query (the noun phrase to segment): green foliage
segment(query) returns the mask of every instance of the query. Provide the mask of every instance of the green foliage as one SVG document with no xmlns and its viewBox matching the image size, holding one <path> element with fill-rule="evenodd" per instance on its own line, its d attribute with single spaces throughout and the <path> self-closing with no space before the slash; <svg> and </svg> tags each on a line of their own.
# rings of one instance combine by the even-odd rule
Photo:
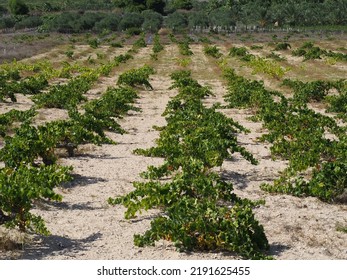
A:
<svg viewBox="0 0 347 280">
<path fill-rule="evenodd" d="M 281 79 L 289 69 L 284 68 L 282 67 L 274 61 L 267 60 L 261 57 L 253 56 L 249 62 L 249 64 L 253 69 L 253 73 L 263 73 L 267 74 L 276 79 Z"/>
<path fill-rule="evenodd" d="M 149 10 L 144 10 L 141 15 L 143 16 L 144 20 L 142 24 L 142 29 L 146 31 L 152 32 L 156 32 L 161 28 L 163 20 L 163 16 L 159 13 Z"/>
<path fill-rule="evenodd" d="M 347 226 L 337 225 L 336 228 L 336 230 L 344 233 L 347 233 Z"/>
<path fill-rule="evenodd" d="M 145 39 L 145 35 L 143 32 L 140 37 L 134 42 L 133 47 L 134 48 L 143 48 L 147 46 Z"/>
<path fill-rule="evenodd" d="M 160 38 L 158 34 L 157 33 L 154 37 L 153 46 L 153 51 L 154 53 L 158 53 L 162 51 L 164 48 L 164 47 L 160 42 Z"/>
<path fill-rule="evenodd" d="M 328 102 L 329 106 L 327 110 L 329 112 L 334 112 L 338 113 L 338 117 L 342 119 L 345 122 L 347 122 L 347 81 L 345 80 L 339 80 L 341 81 L 336 81 L 334 84 L 334 88 L 337 90 L 338 94 L 329 96 L 326 97 L 326 101 Z"/>
<path fill-rule="evenodd" d="M 27 5 L 21 0 L 9 0 L 8 3 L 9 9 L 11 13 L 11 14 L 16 15 L 25 15 L 29 13 L 29 9 Z"/>
<path fill-rule="evenodd" d="M 164 20 L 164 25 L 171 29 L 175 32 L 180 31 L 184 29 L 188 26 L 188 21 L 186 15 L 177 11 L 173 13 L 168 15 Z"/>
<path fill-rule="evenodd" d="M 113 118 L 119 118 L 123 116 L 130 110 L 137 111 L 140 110 L 132 105 L 138 97 L 137 92 L 130 88 L 108 88 L 105 93 L 103 93 L 101 97 L 95 100 L 89 101 L 84 107 L 86 114 L 90 114 L 98 119 Z"/>
<path fill-rule="evenodd" d="M 99 76 L 92 74 L 90 75 L 82 75 L 78 77 L 71 79 L 67 84 L 63 84 L 52 86 L 48 92 L 35 95 L 32 99 L 38 106 L 48 108 L 60 108 L 67 109 L 75 106 L 82 101 L 86 101 L 87 100 L 84 95 L 90 88 L 93 83 Z"/>
<path fill-rule="evenodd" d="M 347 188 L 347 182 L 346 178 L 347 170 L 347 166 L 345 162 L 323 162 L 318 168 L 314 168 L 310 180 L 305 179 L 303 176 L 299 176 L 291 180 L 286 180 L 283 177 L 276 181 L 275 181 L 273 185 L 265 184 L 261 185 L 261 189 L 271 192 L 290 194 L 301 197 L 304 196 L 315 196 L 326 202 L 335 202 L 338 198 Z"/>
<path fill-rule="evenodd" d="M 122 55 L 124 54 L 121 54 L 115 57 L 114 60 L 117 66 L 118 65 L 121 63 L 126 63 L 128 60 L 133 58 L 133 56 L 131 54 L 127 53 L 126 54 Z"/>
<path fill-rule="evenodd" d="M 230 28 L 231 26 L 235 26 L 236 23 L 233 11 L 228 7 L 221 7 L 211 11 L 209 14 L 209 18 L 210 26 L 219 26 L 225 28 Z"/>
<path fill-rule="evenodd" d="M 74 52 L 71 50 L 69 50 L 65 52 L 65 54 L 68 58 L 72 59 L 73 57 Z"/>
<path fill-rule="evenodd" d="M 17 227 L 22 231 L 32 231 L 39 234 L 47 235 L 49 233 L 41 217 L 30 212 L 34 206 L 34 202 L 42 199 L 59 201 L 62 199 L 60 195 L 56 194 L 53 189 L 63 183 L 71 180 L 72 178 L 70 174 L 72 168 L 68 167 L 62 167 L 54 165 L 50 166 L 43 166 L 35 167 L 31 165 L 23 165 L 18 165 L 16 169 L 8 168 L 4 168 L 0 169 L 0 209 L 7 217 L 6 226 L 13 227 Z"/>
<path fill-rule="evenodd" d="M 293 51 L 292 54 L 296 56 L 302 56 L 304 57 L 304 61 L 308 60 L 317 59 L 322 59 L 323 56 L 334 59 L 337 61 L 347 61 L 347 55 L 342 53 L 330 51 L 326 50 L 314 45 L 312 42 L 305 42 L 301 47 Z"/>
<path fill-rule="evenodd" d="M 13 72 L 8 72 L 5 74 L 0 74 L 0 100 L 4 100 L 6 98 L 10 98 L 13 103 L 17 101 L 15 94 L 37 94 L 39 93 L 48 86 L 48 82 L 44 75 L 28 76 L 27 78 L 21 79 L 18 69 Z"/>
<path fill-rule="evenodd" d="M 118 48 L 123 48 L 124 47 L 122 43 L 118 42 L 111 42 L 110 45 L 111 47 Z"/>
<path fill-rule="evenodd" d="M 159 52 L 160 53 L 164 48 L 164 47 L 160 42 L 160 38 L 158 34 L 155 34 L 153 41 L 153 47 L 152 49 L 153 53 L 151 54 L 151 58 L 155 60 L 159 59 L 157 57 Z"/>
<path fill-rule="evenodd" d="M 0 6 L 0 15 L 4 15 L 4 14 L 8 13 L 8 11 L 6 7 L 1 5 Z"/>
<path fill-rule="evenodd" d="M 98 39 L 96 38 L 95 38 L 88 40 L 88 42 L 89 46 L 95 49 L 98 48 L 100 43 Z"/>
<path fill-rule="evenodd" d="M 232 47 L 229 52 L 229 55 L 233 57 L 239 57 L 244 61 L 250 61 L 252 55 L 250 55 L 246 47 Z"/>
<path fill-rule="evenodd" d="M 310 42 L 306 42 L 308 43 L 304 43 L 303 46 L 291 52 L 295 56 L 302 56 L 304 57 L 304 61 L 314 59 L 321 59 L 321 56 L 325 54 L 325 51 L 318 47 L 316 47 Z"/>
<path fill-rule="evenodd" d="M 41 17 L 39 16 L 27 16 L 18 21 L 17 21 L 15 25 L 15 29 L 33 28 L 37 27 L 43 24 L 43 21 Z"/>
<path fill-rule="evenodd" d="M 154 89 L 151 85 L 148 80 L 150 75 L 154 73 L 154 69 L 151 67 L 146 65 L 142 67 L 137 69 L 132 69 L 121 74 L 118 79 L 117 84 L 120 85 L 126 85 L 131 87 L 142 86 L 146 87 L 148 89 Z"/>
<path fill-rule="evenodd" d="M 205 28 L 209 26 L 209 23 L 208 16 L 205 12 L 201 11 L 197 11 L 199 12 L 194 12 L 190 13 L 188 17 L 189 27 L 196 27 Z"/>
<path fill-rule="evenodd" d="M 68 109 L 69 118 L 65 120 L 59 120 L 48 122 L 43 125 L 32 125 L 31 120 L 36 115 L 35 107 L 27 111 L 12 110 L 5 114 L 0 115 L 0 129 L 1 135 L 4 139 L 4 145 L 0 151 L 0 160 L 5 167 L 0 169 L 0 206 L 1 222 L 10 227 L 17 227 L 22 231 L 34 232 L 40 234 L 50 234 L 43 221 L 43 218 L 30 212 L 38 200 L 54 200 L 59 201 L 63 198 L 54 192 L 54 188 L 67 181 L 71 180 L 71 167 L 61 167 L 56 165 L 58 157 L 61 153 L 61 149 L 65 149 L 69 156 L 73 156 L 78 145 L 90 143 L 99 145 L 104 143 L 113 144 L 115 143 L 105 135 L 105 130 L 120 133 L 125 133 L 115 119 L 123 117 L 129 110 L 140 110 L 132 105 L 138 96 L 135 91 L 129 88 L 109 88 L 100 98 L 87 102 L 82 113 L 77 110 L 75 98 L 65 97 L 65 95 L 80 94 L 86 91 L 98 77 L 98 73 L 107 73 L 113 62 L 107 65 L 103 65 L 95 70 L 85 69 L 78 66 L 73 67 L 69 66 L 69 70 L 77 70 L 82 73 L 65 85 L 56 87 L 51 93 L 57 99 L 62 98 L 66 103 L 64 107 Z M 12 71 L 5 71 L 1 77 L 12 82 L 22 81 L 18 70 L 27 66 L 20 64 L 12 67 Z M 142 72 L 153 72 L 150 68 L 143 67 Z M 13 133 L 7 135 L 7 129 L 13 129 Z M 37 100 L 42 101 L 40 93 Z"/>
<path fill-rule="evenodd" d="M 208 45 L 204 47 L 204 53 L 207 55 L 211 56 L 215 58 L 219 58 L 223 55 L 222 54 L 217 46 L 208 46 Z"/>
<path fill-rule="evenodd" d="M 285 42 L 280 42 L 282 43 L 277 43 L 275 46 L 274 51 L 286 50 L 291 49 L 291 45 L 289 43 Z"/>
<path fill-rule="evenodd" d="M 179 51 L 181 55 L 188 56 L 194 55 L 193 54 L 193 53 L 190 48 L 189 46 L 189 42 L 185 40 L 181 42 L 178 42 Z"/>
<path fill-rule="evenodd" d="M 224 97 L 231 107 L 251 107 L 255 113 L 254 119 L 263 122 L 263 126 L 269 131 L 259 139 L 271 143 L 270 151 L 273 157 L 288 160 L 288 166 L 281 174 L 280 178 L 276 180 L 273 185 L 264 184 L 261 189 L 269 191 L 291 194 L 299 196 L 308 195 L 315 196 L 325 201 L 334 202 L 347 188 L 346 180 L 347 144 L 345 128 L 338 126 L 335 120 L 329 117 L 315 112 L 307 107 L 307 102 L 313 99 L 321 100 L 326 95 L 326 91 L 331 88 L 333 83 L 319 81 L 308 83 L 286 80 L 285 84 L 289 85 L 295 89 L 294 98 L 288 99 L 279 93 L 266 90 L 262 83 L 247 80 L 242 77 L 236 75 L 234 71 L 227 69 L 224 76 L 228 79 L 228 94 Z"/>
<path fill-rule="evenodd" d="M 14 109 L 13 109 L 8 112 L 0 115 L 0 136 L 3 137 L 7 134 L 7 132 L 12 126 L 15 123 L 30 122 L 31 120 L 37 113 L 34 109 L 30 109 L 25 111 L 21 111 Z"/>
<path fill-rule="evenodd" d="M 273 61 L 267 60 L 261 57 L 250 54 L 249 54 L 248 50 L 244 47 L 232 47 L 229 53 L 229 55 L 233 56 L 234 57 L 238 57 L 243 61 L 244 61 L 250 66 L 253 68 L 253 72 L 254 74 L 259 73 L 263 73 L 267 74 L 276 79 L 280 79 L 284 76 L 286 72 L 290 70 L 282 67 L 275 62 Z"/>
<path fill-rule="evenodd" d="M 263 49 L 263 46 L 261 45 L 251 45 L 250 48 L 252 50 L 256 50 Z"/>
<path fill-rule="evenodd" d="M 144 20 L 143 16 L 139 13 L 135 13 L 135 12 L 133 13 L 125 13 L 122 18 L 119 24 L 119 30 L 124 31 L 130 28 L 141 28 L 141 26 Z"/>
<path fill-rule="evenodd" d="M 146 0 L 146 8 L 153 11 L 158 13 L 163 14 L 165 5 L 165 1 L 163 0 Z"/>
<path fill-rule="evenodd" d="M 108 14 L 103 18 L 95 23 L 94 25 L 94 29 L 99 32 L 101 32 L 105 30 L 116 31 L 118 30 L 118 26 L 120 21 L 120 16 L 117 16 L 117 14 Z"/>
<path fill-rule="evenodd" d="M 299 100 L 305 103 L 313 101 L 320 102 L 318 101 L 323 101 L 324 99 L 328 94 L 331 89 L 334 88 L 334 83 L 327 81 L 318 80 L 316 81 L 304 83 L 304 82 L 296 80 L 284 79 L 282 84 L 288 86 L 294 90 L 294 99 Z"/>
<path fill-rule="evenodd" d="M 273 52 L 272 52 L 265 57 L 268 58 L 272 59 L 276 61 L 284 61 L 287 59 L 285 58 L 280 56 L 280 55 Z"/>
<path fill-rule="evenodd" d="M 190 0 L 173 0 L 171 4 L 174 9 L 180 9 L 189 10 L 193 8 L 192 1 Z"/>
<path fill-rule="evenodd" d="M 271 101 L 274 98 L 271 96 L 277 96 L 280 94 L 276 92 L 267 91 L 264 87 L 263 82 L 259 81 L 252 81 L 245 78 L 236 74 L 234 70 L 230 68 L 226 68 L 223 73 L 224 77 L 227 79 L 228 85 L 228 91 L 224 98 L 230 108 L 251 108 L 254 110 L 258 110 L 261 106 L 267 100 Z"/>
<path fill-rule="evenodd" d="M 0 29 L 13 28 L 15 26 L 16 22 L 15 18 L 14 17 L 2 16 L 4 17 L 0 17 Z"/>
</svg>

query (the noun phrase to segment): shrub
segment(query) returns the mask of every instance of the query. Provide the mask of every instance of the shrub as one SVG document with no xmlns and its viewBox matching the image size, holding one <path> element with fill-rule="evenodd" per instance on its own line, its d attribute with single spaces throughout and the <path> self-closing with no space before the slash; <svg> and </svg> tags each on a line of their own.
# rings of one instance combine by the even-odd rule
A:
<svg viewBox="0 0 347 280">
<path fill-rule="evenodd" d="M 191 0 L 173 0 L 171 5 L 172 5 L 173 8 L 178 9 L 182 9 L 189 10 L 193 8 L 193 5 Z"/>
<path fill-rule="evenodd" d="M 228 27 L 233 26 L 236 24 L 234 19 L 233 18 L 234 15 L 230 9 L 225 7 L 221 7 L 210 12 L 209 17 L 210 24 L 211 26 L 215 26 Z"/>
<path fill-rule="evenodd" d="M 27 15 L 29 13 L 29 9 L 27 5 L 21 0 L 9 0 L 9 2 L 8 3 L 11 14 L 16 15 Z"/>
<path fill-rule="evenodd" d="M 291 45 L 288 43 L 284 42 L 282 43 L 277 43 L 274 49 L 276 51 L 283 50 L 287 50 L 291 48 Z"/>
<path fill-rule="evenodd" d="M 15 28 L 17 29 L 32 28 L 37 27 L 41 25 L 42 25 L 43 21 L 40 16 L 29 16 L 24 18 L 20 21 L 15 24 Z"/>
<path fill-rule="evenodd" d="M 0 15 L 3 15 L 8 13 L 8 10 L 4 7 L 0 5 Z"/>
<path fill-rule="evenodd" d="M 92 30 L 97 22 L 101 21 L 104 17 L 106 15 L 99 13 L 94 13 L 88 12 L 90 13 L 86 13 L 81 16 L 76 23 L 77 24 L 78 24 L 81 30 Z"/>
<path fill-rule="evenodd" d="M 140 28 L 144 20 L 142 15 L 138 13 L 125 13 L 119 24 L 119 30 L 124 31 L 130 28 Z"/>
<path fill-rule="evenodd" d="M 200 11 L 198 12 L 194 12 L 189 15 L 188 20 L 189 24 L 188 22 L 189 27 L 197 27 L 195 26 L 204 27 L 208 27 L 209 25 L 208 17 L 206 13 Z"/>
<path fill-rule="evenodd" d="M 163 19 L 162 15 L 156 12 L 150 10 L 146 10 L 142 12 L 142 15 L 144 19 L 142 26 L 142 29 L 146 31 L 155 32 L 157 32 L 161 27 L 163 20 Z"/>
<path fill-rule="evenodd" d="M 15 26 L 16 22 L 14 18 L 12 17 L 5 16 L 1 18 L 0 19 L 0 29 L 11 28 Z"/>
<path fill-rule="evenodd" d="M 217 46 L 205 46 L 204 49 L 204 53 L 215 58 L 219 58 L 223 55 L 222 54 Z"/>
<path fill-rule="evenodd" d="M 99 21 L 95 23 L 94 28 L 97 31 L 102 31 L 106 29 L 106 30 L 117 31 L 120 20 L 118 16 L 114 14 L 109 14 Z"/>
<path fill-rule="evenodd" d="M 174 31 L 178 31 L 183 29 L 187 27 L 188 23 L 188 21 L 186 15 L 182 13 L 178 12 L 175 12 L 171 14 L 167 16 L 167 17 L 164 21 L 164 22 L 166 26 Z"/>
<path fill-rule="evenodd" d="M 146 5 L 147 9 L 155 11 L 155 12 L 163 14 L 165 5 L 165 1 L 163 0 L 146 0 Z"/>
</svg>

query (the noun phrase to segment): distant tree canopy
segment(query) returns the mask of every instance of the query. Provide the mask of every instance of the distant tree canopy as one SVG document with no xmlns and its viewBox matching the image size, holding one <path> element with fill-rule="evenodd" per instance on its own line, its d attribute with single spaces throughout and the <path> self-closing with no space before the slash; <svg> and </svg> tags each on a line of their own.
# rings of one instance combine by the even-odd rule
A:
<svg viewBox="0 0 347 280">
<path fill-rule="evenodd" d="M 142 25 L 142 29 L 146 31 L 152 32 L 156 32 L 161 28 L 163 20 L 163 16 L 159 13 L 151 10 L 146 10 L 144 11 L 143 11 L 141 15 L 142 15 L 144 20 Z"/>
<path fill-rule="evenodd" d="M 176 9 L 182 9 L 189 10 L 193 8 L 193 5 L 191 0 L 173 0 L 172 2 L 172 6 Z"/>
<path fill-rule="evenodd" d="M 14 15 L 27 15 L 29 12 L 29 7 L 21 0 L 9 0 L 8 4 L 10 12 Z"/>
<path fill-rule="evenodd" d="M 122 8 L 129 11 L 142 11 L 148 9 L 150 9 L 159 13 L 163 13 L 163 12 L 165 5 L 165 1 L 163 0 L 114 0 L 113 2 L 116 7 Z"/>
<path fill-rule="evenodd" d="M 174 31 L 178 31 L 183 29 L 187 27 L 188 23 L 188 20 L 186 15 L 177 11 L 169 15 L 165 18 L 164 22 L 166 26 Z"/>
<path fill-rule="evenodd" d="M 218 27 L 227 28 L 231 26 L 253 26 L 264 27 L 275 26 L 298 27 L 307 26 L 338 25 L 343 26 L 347 25 L 347 0 L 218 0 L 63 0 L 55 1 L 37 0 L 33 1 L 25 0 L 0 0 L 0 16 L 0 29 L 16 27 L 21 28 L 41 26 L 41 30 L 75 33 L 89 31 L 101 32 L 105 30 L 114 31 L 124 31 L 134 27 L 139 32 L 144 31 L 155 32 L 164 26 L 177 30 L 186 28 L 203 27 Z"/>
<path fill-rule="evenodd" d="M 8 11 L 4 6 L 0 5 L 0 15 L 3 15 L 7 13 Z"/>
</svg>

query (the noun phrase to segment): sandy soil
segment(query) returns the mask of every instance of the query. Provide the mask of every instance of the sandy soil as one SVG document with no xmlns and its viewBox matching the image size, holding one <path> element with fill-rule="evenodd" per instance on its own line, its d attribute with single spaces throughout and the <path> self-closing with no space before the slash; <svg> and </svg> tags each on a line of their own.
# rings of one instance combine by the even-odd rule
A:
<svg viewBox="0 0 347 280">
<path fill-rule="evenodd" d="M 150 48 L 143 49 L 123 68 L 114 72 L 112 77 L 103 79 L 91 92 L 102 91 L 115 83 L 120 72 L 150 62 L 158 72 L 150 78 L 154 91 L 140 91 L 140 97 L 136 105 L 141 108 L 142 112 L 132 112 L 119 122 L 128 133 L 123 135 L 109 133 L 109 136 L 119 144 L 98 146 L 86 145 L 80 148 L 76 156 L 72 158 L 62 158 L 60 164 L 74 166 L 75 181 L 57 189 L 63 196 L 63 203 L 46 203 L 37 205 L 35 212 L 43 217 L 52 235 L 48 237 L 33 236 L 20 250 L 0 251 L 0 259 L 18 258 L 23 259 L 181 259 L 233 259 L 238 257 L 232 254 L 223 252 L 202 252 L 180 253 L 168 241 L 159 241 L 155 247 L 140 248 L 133 245 L 133 234 L 144 232 L 148 227 L 152 217 L 158 212 L 154 210 L 143 214 L 133 220 L 124 219 L 124 208 L 120 206 L 111 207 L 107 203 L 107 198 L 128 193 L 132 188 L 132 182 L 140 180 L 139 173 L 146 170 L 147 165 L 161 164 L 162 159 L 137 156 L 132 153 L 133 149 L 151 147 L 159 133 L 153 129 L 152 125 L 165 125 L 165 120 L 161 115 L 169 99 L 177 93 L 173 90 L 168 90 L 171 84 L 169 74 L 177 68 L 173 58 L 179 56 L 176 46 L 167 46 L 156 62 L 152 63 L 149 59 Z M 236 194 L 253 199 L 264 199 L 266 203 L 254 210 L 257 218 L 264 227 L 271 246 L 270 253 L 277 259 L 347 259 L 347 234 L 336 230 L 337 225 L 347 225 L 347 205 L 333 205 L 322 202 L 315 198 L 300 198 L 284 195 L 271 195 L 260 190 L 259 185 L 264 182 L 271 182 L 286 165 L 286 161 L 273 161 L 270 156 L 269 146 L 258 142 L 257 138 L 264 132 L 260 123 L 255 123 L 248 120 L 250 111 L 225 109 L 224 113 L 238 121 L 252 131 L 246 135 L 239 135 L 239 142 L 253 153 L 256 158 L 260 161 L 260 165 L 252 165 L 236 155 L 233 160 L 225 162 L 221 169 L 222 176 L 234 183 Z M 194 76 L 201 84 L 210 85 L 216 96 L 208 99 L 205 103 L 223 102 L 223 96 L 226 92 L 225 85 L 213 60 L 204 56 L 201 46 L 192 46 L 194 55 L 188 68 L 192 70 Z M 11 107 L 26 108 L 25 101 Z M 0 111 L 6 110 L 1 104 Z"/>
</svg>

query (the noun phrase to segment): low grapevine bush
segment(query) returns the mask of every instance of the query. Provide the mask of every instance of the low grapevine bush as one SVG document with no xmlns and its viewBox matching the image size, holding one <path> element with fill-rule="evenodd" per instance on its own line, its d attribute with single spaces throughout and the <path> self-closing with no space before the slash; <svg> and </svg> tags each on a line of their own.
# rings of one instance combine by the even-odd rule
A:
<svg viewBox="0 0 347 280">
<path fill-rule="evenodd" d="M 13 109 L 6 113 L 0 115 L 0 136 L 3 137 L 7 134 L 7 132 L 11 127 L 14 123 L 30 122 L 32 119 L 37 113 L 34 108 L 25 111 L 21 111 L 14 109 Z"/>
<path fill-rule="evenodd" d="M 179 51 L 180 54 L 185 56 L 189 56 L 193 55 L 193 53 L 190 48 L 188 42 L 184 41 L 185 42 L 180 42 L 178 43 Z"/>
<path fill-rule="evenodd" d="M 243 47 L 232 47 L 229 52 L 229 55 L 233 57 L 238 57 L 242 59 L 240 60 L 246 61 L 250 61 L 252 59 L 253 55 L 249 54 L 247 48 Z"/>
<path fill-rule="evenodd" d="M 296 80 L 284 79 L 282 84 L 288 86 L 294 90 L 294 99 L 300 100 L 302 102 L 306 103 L 312 101 L 316 101 L 316 102 L 324 100 L 324 98 L 328 95 L 330 90 L 334 87 L 334 83 L 332 83 L 328 81 L 316 80 L 318 81 L 308 82 L 307 83 L 300 81 Z"/>
<path fill-rule="evenodd" d="M 72 180 L 71 173 L 71 167 L 63 167 L 55 165 L 35 167 L 29 164 L 21 164 L 14 169 L 10 168 L 4 168 L 0 169 L 0 210 L 5 217 L 6 222 L 5 225 L 9 227 L 18 227 L 22 232 L 29 231 L 45 235 L 50 234 L 42 218 L 30 212 L 34 206 L 35 201 L 45 199 L 60 201 L 62 197 L 54 192 L 54 188 L 65 182 Z"/>
<path fill-rule="evenodd" d="M 323 56 L 332 58 L 336 60 L 337 61 L 347 61 L 347 54 L 336 52 L 326 50 L 314 45 L 312 42 L 306 42 L 299 48 L 293 51 L 292 54 L 296 56 L 302 56 L 304 57 L 304 61 L 314 59 L 321 59 Z"/>
<path fill-rule="evenodd" d="M 97 118 L 101 119 L 106 118 L 119 118 L 125 115 L 129 110 L 138 111 L 140 110 L 133 105 L 138 96 L 137 92 L 131 88 L 108 88 L 105 93 L 104 92 L 100 98 L 88 102 L 84 107 L 86 114 L 90 114 Z"/>
<path fill-rule="evenodd" d="M 282 43 L 277 43 L 275 46 L 274 51 L 285 50 L 291 49 L 291 45 L 289 43 L 285 42 L 280 42 Z"/>
<path fill-rule="evenodd" d="M 159 59 L 158 58 L 158 53 L 160 53 L 164 48 L 164 47 L 160 42 L 160 38 L 158 34 L 157 33 L 154 37 L 152 52 L 153 51 L 152 55 L 151 53 L 151 58 L 155 60 Z"/>
<path fill-rule="evenodd" d="M 207 55 L 211 56 L 215 58 L 219 58 L 223 55 L 222 54 L 217 46 L 205 46 L 204 49 L 204 53 Z"/>
<path fill-rule="evenodd" d="M 253 68 L 253 73 L 263 73 L 267 74 L 276 79 L 280 79 L 284 76 L 286 72 L 290 70 L 282 67 L 274 61 L 267 60 L 261 57 L 250 54 L 249 54 L 248 50 L 244 47 L 232 47 L 229 53 L 229 55 L 235 57 L 239 57 L 241 60 L 246 62 L 249 66 Z"/>
<path fill-rule="evenodd" d="M 153 53 L 158 53 L 162 51 L 163 49 L 164 51 L 164 47 L 160 42 L 160 38 L 158 34 L 157 33 L 154 37 L 153 44 Z"/>
<path fill-rule="evenodd" d="M 121 63 L 126 63 L 128 60 L 133 58 L 133 56 L 131 54 L 127 53 L 126 54 L 122 55 L 124 54 L 121 54 L 115 57 L 114 60 L 117 66 L 118 65 Z"/>
<path fill-rule="evenodd" d="M 40 94 L 33 96 L 33 100 L 38 106 L 48 108 L 58 108 L 67 109 L 75 106 L 82 101 L 87 101 L 87 99 L 84 95 L 91 87 L 98 77 L 95 73 L 91 75 L 82 75 L 78 77 L 71 79 L 67 84 L 63 84 L 52 86 L 48 92 Z"/>
<path fill-rule="evenodd" d="M 142 67 L 137 69 L 132 69 L 121 74 L 118 79 L 117 84 L 120 85 L 124 85 L 132 87 L 141 86 L 143 86 L 148 89 L 153 89 L 152 85 L 150 84 L 148 80 L 150 75 L 155 73 L 154 69 L 151 67 L 146 65 Z"/>
</svg>

